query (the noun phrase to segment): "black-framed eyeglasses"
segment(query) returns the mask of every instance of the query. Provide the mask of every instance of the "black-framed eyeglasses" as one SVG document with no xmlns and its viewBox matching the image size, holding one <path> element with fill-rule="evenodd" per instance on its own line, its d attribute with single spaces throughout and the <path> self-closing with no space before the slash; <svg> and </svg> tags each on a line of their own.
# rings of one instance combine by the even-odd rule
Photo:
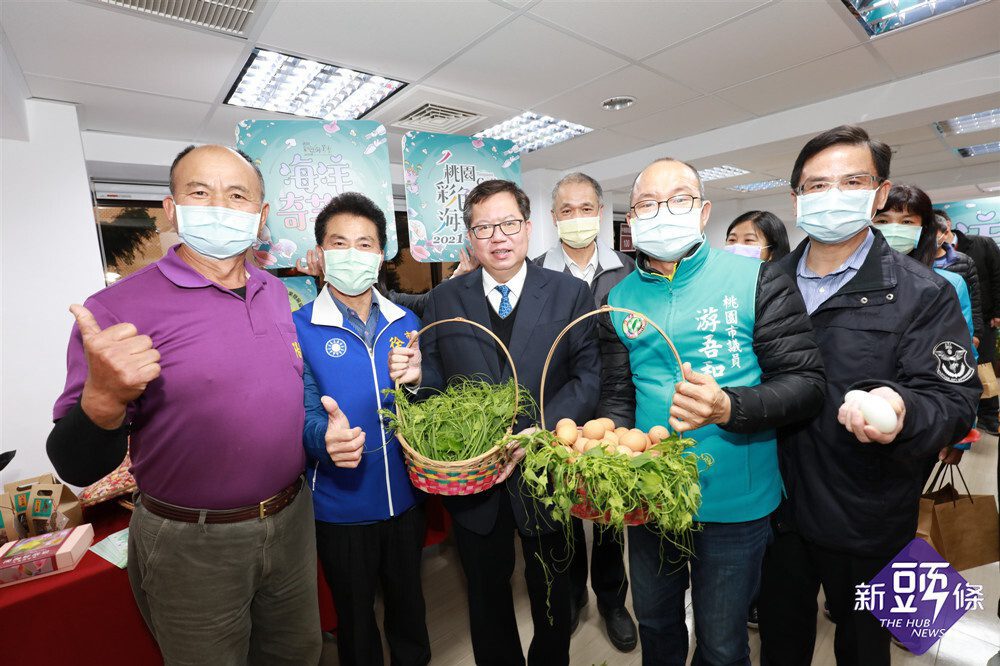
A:
<svg viewBox="0 0 1000 666">
<path fill-rule="evenodd" d="M 639 201 L 630 208 L 637 218 L 641 220 L 651 219 L 657 215 L 660 209 L 660 206 L 665 204 L 669 213 L 675 215 L 680 215 L 688 213 L 693 209 L 695 200 L 701 200 L 701 197 L 697 197 L 685 194 L 680 194 L 663 201 L 651 200 L 653 199 Z"/>
<path fill-rule="evenodd" d="M 511 219 L 499 223 L 491 224 L 479 224 L 471 227 L 470 231 L 473 236 L 478 239 L 483 240 L 491 239 L 495 234 L 498 227 L 505 236 L 512 236 L 518 233 L 521 229 L 524 219 Z"/>
<path fill-rule="evenodd" d="M 805 182 L 794 189 L 796 194 L 803 195 L 825 192 L 835 187 L 842 191 L 863 190 L 870 190 L 881 184 L 885 180 L 872 174 L 862 173 L 842 176 L 834 180 L 814 180 Z"/>
</svg>

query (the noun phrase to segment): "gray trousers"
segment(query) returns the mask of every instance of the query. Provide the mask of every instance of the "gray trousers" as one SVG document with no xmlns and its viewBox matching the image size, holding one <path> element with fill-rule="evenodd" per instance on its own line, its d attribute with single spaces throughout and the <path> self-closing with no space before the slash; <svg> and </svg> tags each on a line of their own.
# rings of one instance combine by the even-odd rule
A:
<svg viewBox="0 0 1000 666">
<path fill-rule="evenodd" d="M 166 666 L 183 665 L 242 666 L 247 664 L 313 666 L 319 662 L 322 642 L 318 608 L 316 550 L 312 498 L 305 483 L 293 503 L 272 517 L 229 524 L 200 524 L 175 521 L 158 517 L 144 508 L 139 497 L 130 523 L 128 573 L 137 605 L 160 648 Z"/>
</svg>

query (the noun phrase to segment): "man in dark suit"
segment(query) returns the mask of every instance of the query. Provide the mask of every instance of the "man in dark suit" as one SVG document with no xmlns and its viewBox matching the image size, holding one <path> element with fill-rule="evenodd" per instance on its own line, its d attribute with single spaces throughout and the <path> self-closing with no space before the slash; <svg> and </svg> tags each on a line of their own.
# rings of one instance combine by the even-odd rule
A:
<svg viewBox="0 0 1000 666">
<path fill-rule="evenodd" d="M 468 584 L 470 623 L 476 664 L 523 665 L 525 661 L 517 629 L 510 582 L 515 563 L 513 535 L 520 533 L 534 630 L 527 658 L 528 665 L 556 666 L 569 664 L 571 593 L 565 558 L 567 542 L 563 530 L 546 519 L 546 511 L 521 490 L 521 475 L 513 462 L 504 471 L 501 482 L 484 493 L 444 499 L 454 521 L 454 536 Z M 470 241 L 482 268 L 442 284 L 432 291 L 424 314 L 424 323 L 461 316 L 489 327 L 509 348 L 522 386 L 539 402 L 541 373 L 546 356 L 558 333 L 573 319 L 593 309 L 593 300 L 585 282 L 564 274 L 537 267 L 526 261 L 531 226 L 529 199 L 519 187 L 509 181 L 491 180 L 479 184 L 469 194 L 462 210 Z M 593 417 L 599 395 L 600 359 L 594 319 L 585 320 L 570 330 L 554 353 L 545 384 L 546 427 L 552 428 L 557 420 L 567 417 L 581 423 Z M 457 377 L 486 377 L 495 382 L 507 381 L 512 375 L 510 366 L 493 339 L 476 328 L 461 324 L 448 324 L 431 329 L 422 336 L 422 388 L 442 388 Z M 414 350 L 397 350 L 392 363 L 415 363 L 420 354 Z M 517 433 L 538 421 L 522 416 L 514 427 Z M 522 451 L 515 452 L 515 461 L 524 456 Z"/>
</svg>

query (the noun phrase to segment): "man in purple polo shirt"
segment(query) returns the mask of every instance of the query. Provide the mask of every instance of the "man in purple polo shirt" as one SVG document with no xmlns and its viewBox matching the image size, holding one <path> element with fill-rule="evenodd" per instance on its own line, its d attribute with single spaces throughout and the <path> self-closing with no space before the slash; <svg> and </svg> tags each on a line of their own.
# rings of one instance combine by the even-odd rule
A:
<svg viewBox="0 0 1000 666">
<path fill-rule="evenodd" d="M 180 152 L 170 170 L 171 195 L 162 204 L 182 239 L 164 258 L 71 307 L 76 320 L 69 345 L 67 383 L 52 412 L 56 422 L 46 447 L 58 474 L 71 483 L 85 486 L 109 472 L 122 460 L 129 436 L 133 470 L 141 494 L 130 524 L 128 572 L 136 602 L 159 645 L 166 664 L 316 664 L 322 647 L 316 592 L 315 536 L 310 491 L 302 482 L 303 365 L 284 287 L 277 279 L 245 262 L 245 253 L 267 218 L 262 176 L 246 155 L 221 146 L 205 146 Z"/>
</svg>

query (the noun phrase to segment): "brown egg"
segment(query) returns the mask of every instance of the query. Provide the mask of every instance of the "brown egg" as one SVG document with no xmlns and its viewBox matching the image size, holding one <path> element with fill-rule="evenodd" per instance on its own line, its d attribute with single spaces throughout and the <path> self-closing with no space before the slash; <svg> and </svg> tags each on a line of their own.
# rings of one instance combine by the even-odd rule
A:
<svg viewBox="0 0 1000 666">
<path fill-rule="evenodd" d="M 555 433 L 556 437 L 564 444 L 568 446 L 573 445 L 579 435 L 579 431 L 574 422 L 570 419 L 562 419 L 556 424 Z"/>
<path fill-rule="evenodd" d="M 633 450 L 627 446 L 622 445 L 618 445 L 616 448 L 617 453 L 623 455 L 632 456 Z"/>
<path fill-rule="evenodd" d="M 615 431 L 615 425 L 613 421 L 609 418 L 606 417 L 602 417 L 596 420 L 602 423 L 607 431 Z"/>
<path fill-rule="evenodd" d="M 662 440 L 669 437 L 669 432 L 666 427 L 659 425 L 650 429 L 649 434 L 650 439 L 653 444 L 658 444 Z"/>
<path fill-rule="evenodd" d="M 641 452 L 647 448 L 648 440 L 644 432 L 636 430 L 631 430 L 620 438 L 620 443 L 625 446 L 631 451 Z"/>
<path fill-rule="evenodd" d="M 591 440 L 583 437 L 579 437 L 572 446 L 571 448 L 576 451 L 581 453 L 584 452 L 586 444 Z"/>
<path fill-rule="evenodd" d="M 584 446 L 584 452 L 589 451 L 597 447 L 602 446 L 602 442 L 593 440 L 589 440 L 583 439 L 586 443 Z"/>
<path fill-rule="evenodd" d="M 599 440 L 603 438 L 606 428 L 604 424 L 596 420 L 590 420 L 583 427 L 583 435 L 589 439 L 594 439 Z"/>
<path fill-rule="evenodd" d="M 607 442 L 611 442 L 615 444 L 618 444 L 620 440 L 619 436 L 613 431 L 607 431 L 604 435 L 603 440 Z"/>
<path fill-rule="evenodd" d="M 624 427 L 619 427 L 615 429 L 615 433 L 620 437 L 629 431 L 629 429 Z"/>
</svg>

